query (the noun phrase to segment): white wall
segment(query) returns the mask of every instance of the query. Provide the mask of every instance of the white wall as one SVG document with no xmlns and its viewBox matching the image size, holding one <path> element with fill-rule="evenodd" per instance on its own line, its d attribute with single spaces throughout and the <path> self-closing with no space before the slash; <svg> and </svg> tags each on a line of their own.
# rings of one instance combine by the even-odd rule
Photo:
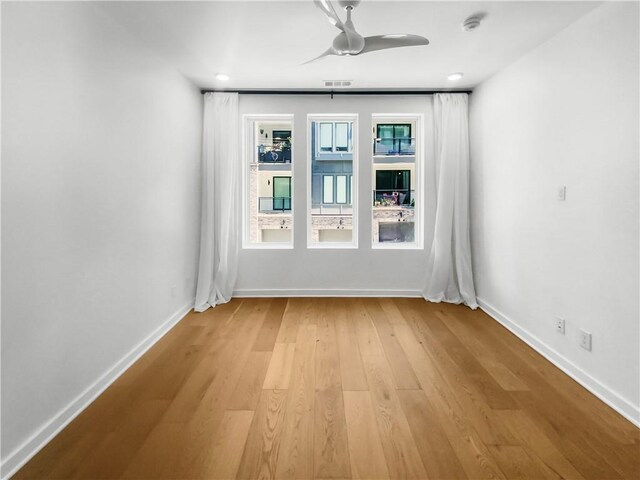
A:
<svg viewBox="0 0 640 480">
<path fill-rule="evenodd" d="M 243 249 L 240 253 L 240 265 L 236 290 L 240 294 L 276 294 L 280 291 L 303 294 L 308 293 L 328 294 L 337 293 L 417 293 L 425 284 L 426 266 L 433 232 L 434 210 L 432 100 L 427 96 L 335 96 L 333 100 L 328 96 L 240 95 L 240 114 L 294 114 L 293 174 L 294 250 Z M 424 250 L 375 250 L 371 249 L 372 130 L 372 117 L 374 113 L 424 114 L 425 164 L 425 195 Z M 359 114 L 359 129 L 358 206 L 359 249 L 308 249 L 306 237 L 307 207 L 306 176 L 309 172 L 307 153 L 307 115 L 319 113 Z"/>
<path fill-rule="evenodd" d="M 639 141 L 638 2 L 613 2 L 602 5 L 475 89 L 471 97 L 472 242 L 476 287 L 479 298 L 510 321 L 583 382 L 628 415 L 638 419 L 639 387 L 639 235 Z M 578 347 L 579 328 L 593 333 L 593 352 Z M 554 332 L 554 316 L 566 317 L 566 336 Z M 567 188 L 567 201 L 557 201 L 557 189 L 564 184 Z"/>
<path fill-rule="evenodd" d="M 196 87 L 137 42 L 92 2 L 2 3 L 2 11 L 2 282 L 2 445 L 3 475 L 29 452 L 29 445 L 10 458 L 12 453 L 45 426 L 74 399 L 156 329 L 191 305 L 194 295 L 199 238 L 199 187 L 202 97 Z"/>
</svg>

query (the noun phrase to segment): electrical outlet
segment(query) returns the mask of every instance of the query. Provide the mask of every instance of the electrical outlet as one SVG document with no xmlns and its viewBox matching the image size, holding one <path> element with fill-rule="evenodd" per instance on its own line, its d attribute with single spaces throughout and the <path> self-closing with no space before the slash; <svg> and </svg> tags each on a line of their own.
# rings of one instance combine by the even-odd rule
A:
<svg viewBox="0 0 640 480">
<path fill-rule="evenodd" d="M 558 188 L 558 200 L 561 201 L 565 201 L 566 199 L 566 186 L 562 186 Z"/>
<path fill-rule="evenodd" d="M 556 317 L 556 331 L 559 333 L 564 335 L 565 333 L 565 319 L 560 317 Z"/>
<path fill-rule="evenodd" d="M 592 349 L 592 334 L 583 330 L 580 330 L 580 346 L 586 350 L 589 351 L 593 350 Z"/>
</svg>

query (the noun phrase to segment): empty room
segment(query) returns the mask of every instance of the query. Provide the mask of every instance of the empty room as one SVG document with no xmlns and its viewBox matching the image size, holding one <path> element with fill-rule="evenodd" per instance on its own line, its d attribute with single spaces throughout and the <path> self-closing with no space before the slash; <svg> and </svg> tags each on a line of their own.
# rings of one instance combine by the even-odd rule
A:
<svg viewBox="0 0 640 480">
<path fill-rule="evenodd" d="M 531 479 L 640 480 L 640 1 L 381 1 L 377 0 L 203 1 L 53 1 L 0 1 L 1 167 L 0 479 L 221 479 Z"/>
</svg>

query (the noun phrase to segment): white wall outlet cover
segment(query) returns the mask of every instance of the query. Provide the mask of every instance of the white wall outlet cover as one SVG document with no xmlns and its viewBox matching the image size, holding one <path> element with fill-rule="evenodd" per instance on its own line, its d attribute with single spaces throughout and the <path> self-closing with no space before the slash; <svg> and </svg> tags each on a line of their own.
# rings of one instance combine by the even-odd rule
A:
<svg viewBox="0 0 640 480">
<path fill-rule="evenodd" d="M 565 319 L 560 317 L 556 317 L 556 321 L 555 326 L 556 324 L 556 330 L 558 333 L 565 334 Z"/>
<path fill-rule="evenodd" d="M 583 330 L 580 330 L 580 346 L 586 350 L 589 351 L 593 350 L 592 349 L 592 334 Z"/>
<path fill-rule="evenodd" d="M 562 186 L 558 188 L 558 200 L 563 201 L 567 200 L 566 199 L 566 186 Z"/>
</svg>

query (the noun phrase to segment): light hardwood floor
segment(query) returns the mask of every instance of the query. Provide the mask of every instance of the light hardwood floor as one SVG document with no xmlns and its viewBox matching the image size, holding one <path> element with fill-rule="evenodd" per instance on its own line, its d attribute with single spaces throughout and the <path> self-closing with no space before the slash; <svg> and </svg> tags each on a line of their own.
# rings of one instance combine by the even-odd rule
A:
<svg viewBox="0 0 640 480">
<path fill-rule="evenodd" d="M 15 478 L 146 479 L 156 478 L 221 479 L 404 478 L 427 479 L 637 479 L 640 475 L 640 431 L 483 313 L 458 306 L 428 303 L 420 299 L 294 299 L 238 299 L 201 314 L 190 313 L 35 457 L 16 474 Z"/>
</svg>

